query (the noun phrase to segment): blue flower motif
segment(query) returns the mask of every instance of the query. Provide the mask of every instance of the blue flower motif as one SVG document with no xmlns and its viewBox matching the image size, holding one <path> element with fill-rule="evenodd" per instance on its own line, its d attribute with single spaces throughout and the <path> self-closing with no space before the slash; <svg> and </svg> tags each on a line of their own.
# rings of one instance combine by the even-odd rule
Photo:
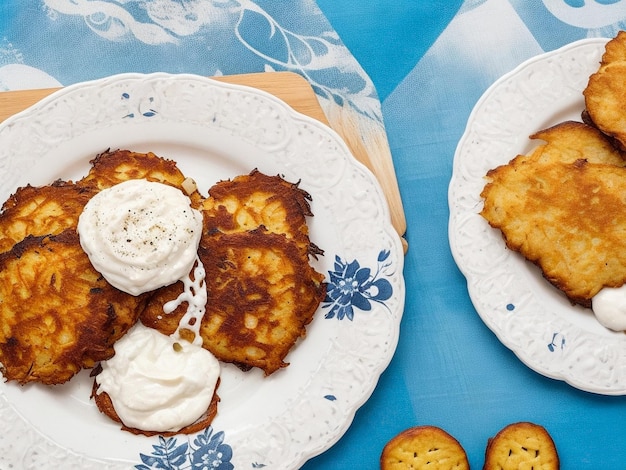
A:
<svg viewBox="0 0 626 470">
<path fill-rule="evenodd" d="M 231 470 L 235 467 L 230 463 L 232 456 L 232 448 L 228 445 L 224 443 L 225 432 L 219 432 L 211 436 L 211 431 L 209 426 L 204 433 L 198 435 L 194 441 L 196 447 L 192 454 L 192 468 L 196 470 L 210 470 L 214 469 L 221 470 Z"/>
<path fill-rule="evenodd" d="M 326 296 L 323 302 L 323 308 L 330 308 L 324 317 L 328 319 L 336 317 L 339 321 L 345 318 L 352 321 L 354 317 L 354 307 L 367 312 L 372 308 L 371 301 L 382 304 L 392 296 L 393 290 L 391 283 L 386 279 L 380 277 L 392 263 L 385 263 L 390 254 L 389 250 L 382 250 L 378 256 L 378 269 L 373 275 L 370 268 L 361 267 L 359 261 L 346 262 L 338 256 L 335 257 L 334 271 L 329 271 L 329 279 Z"/>
<path fill-rule="evenodd" d="M 225 433 L 221 432 L 213 433 L 213 428 L 209 426 L 195 438 L 192 445 L 187 442 L 179 444 L 175 437 L 165 438 L 159 435 L 159 445 L 153 445 L 153 451 L 151 455 L 139 454 L 143 463 L 135 466 L 135 470 L 180 470 L 184 469 L 205 470 L 233 470 L 234 466 L 230 461 L 233 453 L 231 447 L 224 443 Z"/>
</svg>

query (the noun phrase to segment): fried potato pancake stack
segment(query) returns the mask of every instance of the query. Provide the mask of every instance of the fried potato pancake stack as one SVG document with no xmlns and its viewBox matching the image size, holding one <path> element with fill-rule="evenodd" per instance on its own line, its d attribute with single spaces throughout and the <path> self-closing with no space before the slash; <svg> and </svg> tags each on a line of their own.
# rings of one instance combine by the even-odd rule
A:
<svg viewBox="0 0 626 470">
<path fill-rule="evenodd" d="M 210 197 L 203 203 L 205 225 L 198 252 L 205 268 L 208 299 L 206 310 L 200 329 L 204 347 L 213 353 L 219 360 L 236 364 L 244 370 L 257 366 L 268 375 L 287 365 L 283 360 L 298 339 L 305 335 L 305 327 L 311 320 L 326 291 L 323 275 L 315 271 L 309 263 L 309 255 L 321 254 L 321 250 L 310 243 L 305 217 L 311 214 L 308 202 L 309 196 L 295 185 L 287 182 L 278 176 L 271 177 L 256 171 L 218 183 L 209 190 Z M 177 297 L 184 290 L 180 282 L 160 291 L 152 297 L 141 317 L 143 325 L 155 328 L 165 334 L 174 333 L 185 310 L 183 305 L 170 314 L 163 314 L 162 303 Z"/>
<path fill-rule="evenodd" d="M 626 102 L 626 31 L 620 31 L 615 38 L 611 39 L 606 45 L 599 68 L 596 73 L 590 76 L 587 86 L 583 92 L 586 107 L 585 116 L 587 120 L 607 135 L 615 139 L 615 144 L 626 151 L 626 113 L 623 106 Z"/>
<path fill-rule="evenodd" d="M 620 287 L 626 280 L 626 213 L 623 209 L 626 199 L 626 170 L 623 156 L 600 131 L 582 123 L 567 122 L 534 134 L 531 138 L 546 141 L 527 156 L 519 155 L 509 163 L 491 170 L 486 174 L 487 182 L 481 194 L 484 204 L 481 214 L 491 226 L 501 230 L 507 246 L 539 266 L 545 278 L 564 293 L 573 302 L 590 308 L 592 298 L 602 287 Z"/>
<path fill-rule="evenodd" d="M 135 297 L 113 288 L 95 271 L 81 247 L 76 230 L 78 218 L 89 199 L 100 190 L 129 178 L 144 178 L 180 187 L 185 179 L 174 163 L 151 154 L 143 154 L 124 151 L 106 152 L 94 158 L 89 174 L 77 183 L 59 181 L 40 187 L 27 186 L 19 188 L 3 205 L 0 217 L 0 370 L 6 380 L 14 380 L 22 384 L 33 381 L 57 385 L 68 380 L 82 368 L 91 368 L 98 362 L 110 358 L 114 352 L 112 345 L 137 321 L 147 296 Z"/>
<path fill-rule="evenodd" d="M 177 298 L 183 289 L 182 281 L 136 297 L 111 287 L 93 267 L 81 247 L 77 231 L 78 218 L 88 200 L 99 191 L 124 181 L 142 178 L 176 186 L 190 196 L 193 206 L 203 212 L 204 223 L 199 255 L 207 274 L 205 282 L 209 299 L 201 330 L 204 346 L 220 360 L 237 364 L 244 370 L 257 366 L 269 374 L 287 365 L 283 360 L 305 329 L 326 293 L 325 277 L 310 266 L 309 257 L 323 254 L 309 239 L 306 218 L 312 215 L 309 194 L 278 176 L 268 176 L 256 171 L 215 185 L 206 199 L 199 194 L 193 182 L 183 174 L 174 162 L 154 155 L 119 150 L 100 153 L 91 162 L 89 173 L 77 182 L 57 181 L 47 186 L 19 188 L 4 204 L 0 214 L 0 370 L 6 380 L 60 385 L 84 368 L 90 368 L 114 355 L 113 344 L 141 318 L 143 323 L 166 334 L 174 333 L 187 306 L 186 302 L 171 314 L 164 314 L 162 305 Z M 100 400 L 103 411 L 107 411 L 106 397 Z"/>
</svg>

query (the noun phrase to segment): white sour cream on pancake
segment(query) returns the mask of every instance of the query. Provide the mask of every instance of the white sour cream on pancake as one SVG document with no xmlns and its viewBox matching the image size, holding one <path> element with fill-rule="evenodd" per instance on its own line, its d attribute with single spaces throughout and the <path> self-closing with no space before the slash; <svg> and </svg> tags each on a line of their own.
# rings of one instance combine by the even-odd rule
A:
<svg viewBox="0 0 626 470">
<path fill-rule="evenodd" d="M 592 299 L 592 309 L 598 321 L 605 327 L 615 331 L 626 331 L 626 285 L 618 288 L 602 288 Z"/>
<path fill-rule="evenodd" d="M 220 373 L 220 364 L 214 356 L 202 347 L 164 335 L 156 330 L 138 324 L 114 345 L 116 355 L 102 364 L 102 371 L 96 377 L 100 392 L 105 391 L 109 394 L 116 412 L 124 424 L 129 427 L 159 432 L 176 431 L 194 422 L 203 415 L 210 405 Z"/>
<path fill-rule="evenodd" d="M 79 219 L 78 228 L 81 244 L 93 265 L 113 286 L 134 296 L 180 281 L 185 285 L 182 294 L 164 305 L 164 314 L 169 313 L 185 302 L 187 310 L 174 334 L 168 336 L 139 324 L 114 344 L 115 356 L 101 364 L 102 370 L 96 377 L 98 393 L 107 392 L 119 419 L 128 427 L 157 432 L 176 431 L 196 421 L 208 410 L 220 375 L 220 364 L 212 354 L 203 348 L 199 331 L 207 300 L 204 267 L 197 253 L 202 229 L 202 214 L 190 206 L 190 199 L 178 189 L 164 184 L 142 180 L 130 180 L 101 191 L 89 201 Z M 192 330 L 195 334 L 193 343 L 180 339 L 180 329 Z"/>
<path fill-rule="evenodd" d="M 101 273 L 111 285 L 125 292 L 136 295 L 170 284 L 188 275 L 195 262 L 202 228 L 202 214 L 190 206 L 190 199 L 178 189 L 161 183 L 141 179 L 126 181 L 101 191 L 88 202 L 79 218 L 78 229 L 81 245 L 95 269 Z"/>
</svg>

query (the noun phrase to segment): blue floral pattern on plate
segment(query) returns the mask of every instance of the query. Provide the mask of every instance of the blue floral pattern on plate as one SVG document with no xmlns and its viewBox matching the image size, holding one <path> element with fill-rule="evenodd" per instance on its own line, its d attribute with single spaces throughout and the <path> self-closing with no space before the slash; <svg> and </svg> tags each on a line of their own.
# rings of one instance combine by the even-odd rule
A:
<svg viewBox="0 0 626 470">
<path fill-rule="evenodd" d="M 550 351 L 553 352 L 557 351 L 559 349 L 563 350 L 565 347 L 566 342 L 565 337 L 560 333 L 556 332 L 554 333 L 553 333 L 551 342 L 547 346 Z"/>
<path fill-rule="evenodd" d="M 176 437 L 165 438 L 160 436 L 158 445 L 153 445 L 153 451 L 151 455 L 139 454 L 143 463 L 135 466 L 135 470 L 149 470 L 153 469 L 166 470 L 184 470 L 188 469 L 199 470 L 231 470 L 235 467 L 231 464 L 232 448 L 224 442 L 225 436 L 224 432 L 213 433 L 213 429 L 210 425 L 203 432 L 198 434 L 192 443 L 187 442 L 179 443 Z"/>
<path fill-rule="evenodd" d="M 122 117 L 127 118 L 133 118 L 140 115 L 148 118 L 153 117 L 159 113 L 151 107 L 153 105 L 154 99 L 153 97 L 147 97 L 147 105 L 145 97 L 141 97 L 139 103 L 131 103 L 131 95 L 125 91 L 121 96 L 122 101 L 128 102 L 129 110 L 127 114 Z M 136 107 L 131 110 L 130 107 Z"/>
<path fill-rule="evenodd" d="M 354 307 L 365 312 L 372 309 L 372 301 L 382 304 L 392 296 L 393 290 L 391 283 L 383 277 L 392 263 L 387 262 L 390 252 L 382 249 L 379 253 L 377 260 L 378 266 L 374 275 L 370 268 L 362 267 L 358 261 L 354 260 L 348 263 L 338 256 L 335 257 L 334 271 L 329 271 L 329 278 L 326 296 L 321 307 L 329 309 L 324 317 L 328 319 L 332 318 L 354 320 Z"/>
</svg>

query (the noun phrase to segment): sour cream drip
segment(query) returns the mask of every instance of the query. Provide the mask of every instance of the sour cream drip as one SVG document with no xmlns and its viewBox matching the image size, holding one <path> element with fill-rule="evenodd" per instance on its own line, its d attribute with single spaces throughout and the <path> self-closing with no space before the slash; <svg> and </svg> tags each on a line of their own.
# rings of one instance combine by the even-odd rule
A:
<svg viewBox="0 0 626 470">
<path fill-rule="evenodd" d="M 189 273 L 195 263 L 202 227 L 202 214 L 190 206 L 190 199 L 176 188 L 160 183 L 140 179 L 125 181 L 98 193 L 88 202 L 79 218 L 78 231 L 82 248 L 87 254 L 93 266 L 115 287 L 133 295 L 137 295 L 175 282 Z"/>
<path fill-rule="evenodd" d="M 168 314 L 174 311 L 177 307 L 185 302 L 187 303 L 187 310 L 179 322 L 177 329 L 171 336 L 175 339 L 180 339 L 180 329 L 186 329 L 191 331 L 195 334 L 193 344 L 201 347 L 203 342 L 200 333 L 200 326 L 206 310 L 207 296 L 205 281 L 205 270 L 201 260 L 197 257 L 197 264 L 194 270 L 193 281 L 190 276 L 185 276 L 182 280 L 184 287 L 183 292 L 175 299 L 164 304 L 163 309 L 164 313 Z"/>
<path fill-rule="evenodd" d="M 96 377 L 99 387 L 98 392 L 106 391 L 110 396 L 117 414 L 125 425 L 134 428 L 159 432 L 176 431 L 194 422 L 203 415 L 210 405 L 220 373 L 220 364 L 211 353 L 199 346 L 164 335 L 156 330 L 138 324 L 114 345 L 115 355 L 107 361 L 102 363 L 102 371 Z"/>
<path fill-rule="evenodd" d="M 618 288 L 602 288 L 592 299 L 592 309 L 598 321 L 604 326 L 612 330 L 619 331 L 626 331 L 626 285 Z"/>
</svg>

